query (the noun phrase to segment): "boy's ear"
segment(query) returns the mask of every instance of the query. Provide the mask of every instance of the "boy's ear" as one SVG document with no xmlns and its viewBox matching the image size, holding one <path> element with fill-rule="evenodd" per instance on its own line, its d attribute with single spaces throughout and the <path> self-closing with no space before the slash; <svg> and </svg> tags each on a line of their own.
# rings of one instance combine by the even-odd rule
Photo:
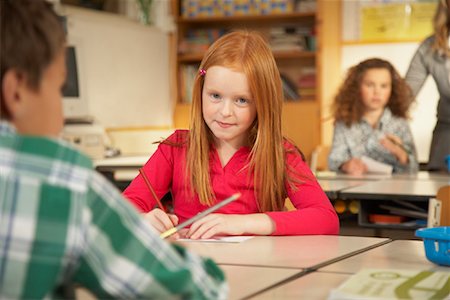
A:
<svg viewBox="0 0 450 300">
<path fill-rule="evenodd" d="M 24 75 L 13 69 L 10 69 L 4 74 L 2 83 L 3 99 L 11 118 L 14 119 L 20 109 L 20 105 L 23 101 L 23 95 L 22 91 L 24 86 L 26 85 L 26 81 Z"/>
</svg>

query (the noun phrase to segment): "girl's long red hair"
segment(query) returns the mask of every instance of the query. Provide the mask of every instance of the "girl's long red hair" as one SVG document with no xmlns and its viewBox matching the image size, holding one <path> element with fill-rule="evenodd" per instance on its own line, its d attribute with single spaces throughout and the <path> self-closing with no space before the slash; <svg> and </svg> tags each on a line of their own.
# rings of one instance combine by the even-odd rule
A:
<svg viewBox="0 0 450 300">
<path fill-rule="evenodd" d="M 256 105 L 257 117 L 249 131 L 248 144 L 251 148 L 251 155 L 247 166 L 250 172 L 254 174 L 255 191 L 261 211 L 282 210 L 286 196 L 285 183 L 288 178 L 285 163 L 285 153 L 281 125 L 281 120 L 283 97 L 282 86 L 279 72 L 272 53 L 264 39 L 258 33 L 243 31 L 237 31 L 225 35 L 212 44 L 206 53 L 199 67 L 207 72 L 211 66 L 220 66 L 243 72 L 247 77 L 249 88 Z M 204 82 L 204 76 L 199 73 L 195 79 L 192 102 L 190 131 L 188 141 L 187 164 L 187 170 L 193 189 L 199 195 L 200 203 L 210 205 L 215 198 L 211 185 L 209 170 L 209 156 L 210 148 L 213 142 L 213 135 L 204 121 L 202 113 L 202 90 Z"/>
</svg>

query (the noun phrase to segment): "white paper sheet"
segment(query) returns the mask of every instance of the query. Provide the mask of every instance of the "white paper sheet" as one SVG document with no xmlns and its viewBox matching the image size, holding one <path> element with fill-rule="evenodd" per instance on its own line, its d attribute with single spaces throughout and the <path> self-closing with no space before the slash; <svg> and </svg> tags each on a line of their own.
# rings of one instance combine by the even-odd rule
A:
<svg viewBox="0 0 450 300">
<path fill-rule="evenodd" d="M 391 174 L 393 170 L 393 166 L 380 162 L 377 161 L 371 158 L 366 156 L 362 156 L 361 159 L 366 165 L 369 173 L 387 174 Z"/>
<path fill-rule="evenodd" d="M 182 238 L 177 240 L 177 241 L 182 242 L 203 242 L 222 243 L 240 243 L 253 238 L 253 236 L 228 236 L 224 237 L 217 237 L 209 239 L 199 239 L 195 240 L 191 239 L 186 239 Z"/>
</svg>

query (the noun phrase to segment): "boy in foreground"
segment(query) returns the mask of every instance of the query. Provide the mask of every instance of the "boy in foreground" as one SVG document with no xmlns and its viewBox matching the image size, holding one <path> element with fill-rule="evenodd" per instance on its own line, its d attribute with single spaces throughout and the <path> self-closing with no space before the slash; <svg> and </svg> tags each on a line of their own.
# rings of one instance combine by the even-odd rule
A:
<svg viewBox="0 0 450 300">
<path fill-rule="evenodd" d="M 92 170 L 92 164 L 90 160 L 57 138 L 63 126 L 61 90 L 65 80 L 65 34 L 57 16 L 44 0 L 0 0 L 1 74 L 0 117 L 0 298 L 45 298 L 64 297 L 63 291 L 75 283 L 84 286 L 100 298 L 226 298 L 227 289 L 222 271 L 210 260 L 205 260 L 177 246 L 172 246 L 160 239 L 159 235 L 142 219 L 113 186 Z"/>
</svg>

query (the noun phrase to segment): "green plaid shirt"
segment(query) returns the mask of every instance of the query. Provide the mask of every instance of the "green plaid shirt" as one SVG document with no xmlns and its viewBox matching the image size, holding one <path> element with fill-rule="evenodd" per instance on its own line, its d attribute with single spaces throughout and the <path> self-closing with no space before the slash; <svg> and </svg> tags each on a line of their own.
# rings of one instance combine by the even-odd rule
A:
<svg viewBox="0 0 450 300">
<path fill-rule="evenodd" d="M 150 225 L 142 219 L 114 187 L 94 171 L 90 160 L 63 142 L 41 137 L 19 136 L 7 122 L 0 122 L 0 298 L 48 298 L 61 297 L 60 288 L 76 283 L 83 285 L 101 298 L 210 298 L 226 298 L 228 291 L 222 271 L 210 260 L 205 260 L 176 245 L 171 245 L 161 240 Z"/>
</svg>

